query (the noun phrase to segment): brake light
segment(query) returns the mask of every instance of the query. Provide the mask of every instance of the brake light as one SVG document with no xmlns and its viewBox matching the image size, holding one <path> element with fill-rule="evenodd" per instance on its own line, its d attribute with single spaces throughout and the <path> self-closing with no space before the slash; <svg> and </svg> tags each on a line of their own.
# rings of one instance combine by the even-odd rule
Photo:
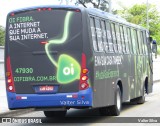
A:
<svg viewBox="0 0 160 126">
<path fill-rule="evenodd" d="M 53 10 L 51 9 L 53 8 L 48 8 L 49 11 Z"/>
<path fill-rule="evenodd" d="M 9 92 L 15 92 L 14 83 L 12 73 L 11 65 L 10 61 L 10 57 L 7 57 L 7 61 L 6 65 L 7 69 L 6 75 L 7 79 L 7 88 Z"/>
<path fill-rule="evenodd" d="M 51 8 L 39 8 L 36 10 L 40 12 L 41 11 L 47 11 L 45 10 L 51 11 L 53 9 Z"/>
<path fill-rule="evenodd" d="M 9 15 L 13 16 L 16 14 L 12 13 Z"/>
<path fill-rule="evenodd" d="M 39 43 L 42 44 L 44 45 L 48 43 L 49 42 L 44 41 Z"/>
<path fill-rule="evenodd" d="M 39 8 L 36 10 L 40 12 L 42 10 Z"/>
<path fill-rule="evenodd" d="M 80 12 L 80 10 L 78 9 L 74 10 L 77 12 Z"/>
<path fill-rule="evenodd" d="M 87 75 L 89 71 L 88 70 L 86 67 L 86 56 L 83 52 L 82 54 L 82 58 L 81 69 L 80 84 L 80 88 L 79 86 L 80 90 L 84 90 L 88 88 L 89 87 L 88 80 L 88 76 Z"/>
</svg>

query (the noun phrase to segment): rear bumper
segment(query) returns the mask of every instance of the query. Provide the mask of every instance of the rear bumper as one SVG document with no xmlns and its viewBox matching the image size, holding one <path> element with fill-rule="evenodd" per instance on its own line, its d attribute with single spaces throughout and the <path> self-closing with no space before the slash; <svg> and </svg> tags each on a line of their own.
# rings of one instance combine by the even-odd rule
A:
<svg viewBox="0 0 160 126">
<path fill-rule="evenodd" d="M 27 108 L 33 108 L 50 107 L 68 107 L 72 108 L 77 107 L 91 107 L 92 105 L 92 101 L 93 93 L 91 88 L 87 88 L 89 89 L 77 92 L 71 93 L 67 93 L 49 94 L 19 94 L 7 92 L 8 99 L 8 103 L 9 109 Z"/>
</svg>

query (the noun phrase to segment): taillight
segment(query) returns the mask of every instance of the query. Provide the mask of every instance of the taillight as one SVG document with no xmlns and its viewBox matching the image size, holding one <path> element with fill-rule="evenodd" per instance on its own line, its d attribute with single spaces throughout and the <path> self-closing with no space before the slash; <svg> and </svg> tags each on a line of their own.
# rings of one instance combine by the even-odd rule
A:
<svg viewBox="0 0 160 126">
<path fill-rule="evenodd" d="M 13 79 L 11 66 L 10 59 L 10 57 L 7 57 L 7 64 L 6 62 L 7 68 L 6 76 L 7 80 L 7 90 L 10 92 L 15 92 L 14 82 Z"/>
<path fill-rule="evenodd" d="M 81 77 L 82 82 L 83 81 L 87 81 L 88 79 L 89 78 L 85 75 Z"/>
<path fill-rule="evenodd" d="M 84 90 L 88 88 L 89 87 L 88 80 L 88 76 L 87 75 L 89 71 L 88 70 L 86 67 L 86 56 L 83 52 L 82 54 L 82 58 L 81 69 L 80 84 L 80 87 L 79 85 L 80 90 Z"/>
</svg>

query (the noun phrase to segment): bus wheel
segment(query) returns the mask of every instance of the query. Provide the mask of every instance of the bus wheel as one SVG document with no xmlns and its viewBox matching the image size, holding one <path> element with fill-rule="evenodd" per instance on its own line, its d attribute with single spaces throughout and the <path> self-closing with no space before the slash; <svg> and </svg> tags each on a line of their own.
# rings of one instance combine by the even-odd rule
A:
<svg viewBox="0 0 160 126">
<path fill-rule="evenodd" d="M 47 117 L 65 117 L 65 116 L 67 112 L 67 110 L 63 111 L 44 111 L 44 115 Z"/>
<path fill-rule="evenodd" d="M 138 103 L 136 104 L 143 104 L 145 101 L 145 95 L 146 93 L 145 86 L 143 86 L 143 93 L 141 97 L 137 98 L 136 102 Z"/>
<path fill-rule="evenodd" d="M 120 87 L 117 85 L 117 88 L 115 94 L 115 105 L 107 107 L 101 108 L 100 107 L 99 111 L 102 116 L 110 115 L 108 116 L 116 116 L 120 115 L 120 113 L 122 105 L 122 100 Z"/>
</svg>

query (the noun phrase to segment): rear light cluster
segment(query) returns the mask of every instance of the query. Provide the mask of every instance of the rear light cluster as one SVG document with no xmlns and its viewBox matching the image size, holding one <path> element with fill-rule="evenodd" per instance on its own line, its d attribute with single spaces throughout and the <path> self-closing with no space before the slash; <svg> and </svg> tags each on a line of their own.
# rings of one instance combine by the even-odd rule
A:
<svg viewBox="0 0 160 126">
<path fill-rule="evenodd" d="M 79 86 L 80 90 L 84 90 L 88 88 L 89 87 L 88 80 L 88 76 L 87 75 L 89 71 L 88 70 L 86 67 L 86 56 L 83 52 L 82 55 L 82 59 L 81 70 L 80 83 L 80 88 Z"/>
<path fill-rule="evenodd" d="M 51 8 L 39 8 L 36 10 L 40 12 L 41 11 L 47 11 L 45 10 L 51 11 L 53 9 Z"/>
<path fill-rule="evenodd" d="M 13 16 L 16 14 L 12 13 L 9 15 Z"/>
<path fill-rule="evenodd" d="M 48 11 L 57 10 L 57 7 L 56 9 L 54 8 L 39 8 L 35 10 L 39 11 L 38 12 L 44 11 Z M 80 9 L 76 9 L 66 8 L 58 8 L 60 9 L 69 11 L 68 10 L 70 11 L 81 12 Z M 15 16 L 15 13 L 13 12 L 9 14 L 11 15 L 9 16 Z M 32 10 L 31 9 L 31 11 L 32 11 Z"/>
<path fill-rule="evenodd" d="M 54 8 L 38 8 L 37 11 L 40 11 L 38 12 L 43 11 L 49 10 L 47 11 L 56 10 L 58 9 L 56 8 L 57 9 Z M 76 9 L 68 8 L 62 8 L 62 10 L 66 10 L 69 11 L 67 10 L 71 11 L 80 12 L 80 9 Z M 59 9 L 61 9 L 60 7 Z"/>
<path fill-rule="evenodd" d="M 7 57 L 7 65 L 6 63 L 7 67 L 6 77 L 7 79 L 7 90 L 10 92 L 15 92 L 14 82 L 13 79 L 11 66 L 10 59 L 10 57 Z"/>
</svg>

